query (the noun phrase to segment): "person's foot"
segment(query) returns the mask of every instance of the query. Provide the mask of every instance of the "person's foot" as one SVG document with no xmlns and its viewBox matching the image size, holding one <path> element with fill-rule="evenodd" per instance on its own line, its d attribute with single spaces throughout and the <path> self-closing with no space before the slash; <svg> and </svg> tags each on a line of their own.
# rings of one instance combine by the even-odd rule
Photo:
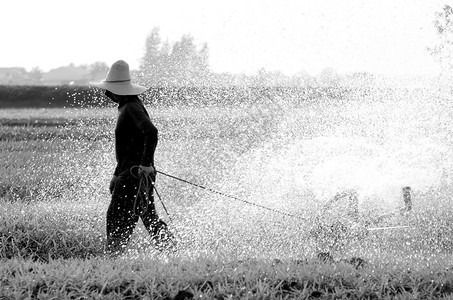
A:
<svg viewBox="0 0 453 300">
<path fill-rule="evenodd" d="M 155 225 L 153 232 L 154 231 L 153 239 L 155 243 L 156 248 L 161 251 L 172 251 L 176 250 L 176 244 L 177 246 L 176 240 L 174 236 L 170 231 L 166 223 L 160 220 Z"/>
<path fill-rule="evenodd" d="M 161 251 L 168 251 L 172 252 L 176 250 L 176 246 L 177 246 L 176 240 L 172 233 L 168 231 L 162 233 L 158 235 L 160 236 L 154 238 L 155 242 L 156 248 Z"/>
</svg>

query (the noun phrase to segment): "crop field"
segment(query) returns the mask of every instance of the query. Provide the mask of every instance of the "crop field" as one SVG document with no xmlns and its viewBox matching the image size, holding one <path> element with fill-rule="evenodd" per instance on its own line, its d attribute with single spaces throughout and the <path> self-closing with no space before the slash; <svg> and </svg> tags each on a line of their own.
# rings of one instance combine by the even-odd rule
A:
<svg viewBox="0 0 453 300">
<path fill-rule="evenodd" d="M 114 259 L 104 255 L 105 231 L 105 215 L 110 199 L 108 186 L 115 167 L 114 136 L 116 109 L 113 105 L 105 108 L 0 108 L 0 299 L 378 299 L 428 299 L 453 297 L 453 209 L 451 195 L 453 188 L 453 107 L 449 87 L 433 87 L 419 89 L 372 89 L 351 91 L 341 97 L 323 97 L 305 102 L 293 102 L 292 94 L 272 94 L 259 103 L 247 102 L 203 106 L 189 105 L 146 105 L 153 122 L 159 130 L 159 142 L 156 152 L 157 190 L 162 199 L 155 198 L 159 216 L 168 223 L 179 243 L 172 252 L 159 252 L 153 245 L 140 221 L 125 255 Z M 339 193 L 353 190 L 358 194 L 358 219 L 351 220 L 342 200 L 329 208 L 325 204 Z M 412 188 L 412 210 L 398 211 L 404 204 L 401 192 L 406 185 Z"/>
</svg>

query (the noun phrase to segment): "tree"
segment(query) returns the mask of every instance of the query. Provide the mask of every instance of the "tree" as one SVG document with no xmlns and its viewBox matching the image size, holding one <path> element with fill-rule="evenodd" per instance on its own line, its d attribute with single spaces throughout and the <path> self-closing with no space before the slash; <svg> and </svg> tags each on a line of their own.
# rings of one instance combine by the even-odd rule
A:
<svg viewBox="0 0 453 300">
<path fill-rule="evenodd" d="M 312 81 L 316 80 L 305 71 L 302 70 L 291 76 L 291 85 L 294 86 L 302 87 L 306 86 L 310 86 L 314 84 L 314 82 Z"/>
<path fill-rule="evenodd" d="M 171 67 L 173 78 L 177 82 L 183 85 L 187 85 L 192 83 L 192 79 L 195 72 L 194 68 L 194 64 L 197 56 L 196 51 L 196 47 L 193 41 L 193 37 L 189 35 L 183 35 L 180 41 L 177 41 L 173 46 L 171 56 Z"/>
<path fill-rule="evenodd" d="M 160 68 L 158 73 L 156 73 L 158 78 L 155 79 L 156 84 L 160 86 L 167 86 L 172 80 L 172 72 L 170 68 L 171 64 L 171 46 L 168 40 L 166 40 L 162 45 L 159 52 L 159 57 L 158 55 L 159 62 L 157 63 L 156 68 Z"/>
<path fill-rule="evenodd" d="M 324 69 L 323 69 L 319 75 L 319 82 L 321 85 L 331 87 L 339 85 L 340 77 L 337 73 L 333 68 L 328 67 Z"/>
<path fill-rule="evenodd" d="M 207 83 L 209 79 L 210 72 L 209 67 L 209 51 L 208 44 L 204 43 L 202 47 L 198 53 L 194 66 L 196 70 L 196 82 L 200 85 L 207 85 Z"/>
<path fill-rule="evenodd" d="M 40 84 L 43 78 L 43 74 L 41 69 L 40 68 L 36 66 L 37 67 L 33 67 L 29 73 L 29 75 L 30 81 L 34 84 Z"/>
<path fill-rule="evenodd" d="M 109 69 L 109 66 L 104 62 L 99 61 L 94 63 L 93 63 L 87 67 L 88 69 L 88 73 L 87 77 L 88 81 L 94 81 L 101 80 L 105 78 Z"/>
<path fill-rule="evenodd" d="M 435 18 L 434 25 L 437 31 L 437 35 L 438 39 L 437 44 L 432 48 L 427 48 L 433 56 L 440 64 L 443 72 L 450 73 L 453 69 L 453 9 L 450 5 L 445 5 L 441 11 L 435 13 Z"/>
<path fill-rule="evenodd" d="M 159 80 L 162 67 L 162 62 L 160 58 L 160 47 L 161 41 L 159 33 L 159 28 L 155 27 L 147 37 L 145 43 L 145 54 L 141 62 L 140 69 L 142 72 L 145 81 L 156 84 Z"/>
<path fill-rule="evenodd" d="M 141 62 L 140 68 L 141 78 L 147 85 L 162 86 L 173 85 L 182 86 L 203 84 L 208 81 L 209 73 L 209 50 L 206 43 L 198 50 L 191 35 L 183 35 L 181 39 L 172 45 L 167 41 L 162 44 L 159 34 L 159 30 L 156 26 L 148 36 L 145 43 L 145 54 Z"/>
</svg>

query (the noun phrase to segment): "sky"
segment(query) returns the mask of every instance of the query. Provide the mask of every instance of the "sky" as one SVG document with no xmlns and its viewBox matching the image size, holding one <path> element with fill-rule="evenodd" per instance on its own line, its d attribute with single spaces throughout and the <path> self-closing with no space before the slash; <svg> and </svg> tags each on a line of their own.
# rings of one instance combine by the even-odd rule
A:
<svg viewBox="0 0 453 300">
<path fill-rule="evenodd" d="M 16 0 L 3 2 L 0 22 L 1 38 L 0 67 L 24 67 L 28 70 L 36 66 L 45 71 L 72 63 L 79 65 L 102 61 L 110 65 L 118 59 L 125 59 L 133 69 L 137 69 L 144 54 L 145 39 L 154 27 L 159 27 L 161 37 L 171 43 L 177 41 L 185 34 L 192 35 L 197 46 L 207 42 L 210 52 L 210 67 L 215 72 L 254 74 L 261 68 L 271 71 L 280 71 L 288 75 L 304 71 L 314 76 L 329 66 L 339 73 L 366 72 L 387 75 L 412 75 L 435 74 L 439 72 L 439 67 L 426 49 L 436 43 L 436 31 L 433 25 L 434 13 L 441 10 L 444 4 L 453 5 L 452 1 L 426 0 L 232 0 L 225 1 L 209 0 L 130 0 L 126 1 L 106 0 L 80 0 L 76 1 L 58 0 Z"/>
</svg>

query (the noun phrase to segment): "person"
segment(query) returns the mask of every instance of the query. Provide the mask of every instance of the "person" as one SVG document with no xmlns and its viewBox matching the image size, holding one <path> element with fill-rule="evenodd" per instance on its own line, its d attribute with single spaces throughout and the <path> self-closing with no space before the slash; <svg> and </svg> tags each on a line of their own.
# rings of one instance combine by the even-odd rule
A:
<svg viewBox="0 0 453 300">
<path fill-rule="evenodd" d="M 106 246 L 106 252 L 112 255 L 118 255 L 123 253 L 140 218 L 158 247 L 166 247 L 172 238 L 167 226 L 158 216 L 154 204 L 153 189 L 156 176 L 156 171 L 154 165 L 154 156 L 158 140 L 158 130 L 151 121 L 148 113 L 138 95 L 144 93 L 148 88 L 131 82 L 129 66 L 124 60 L 118 60 L 111 66 L 104 81 L 89 84 L 105 90 L 105 95 L 114 102 L 118 104 L 118 114 L 115 132 L 115 149 L 117 164 L 110 182 L 111 201 L 107 211 L 106 226 L 107 241 Z"/>
</svg>

